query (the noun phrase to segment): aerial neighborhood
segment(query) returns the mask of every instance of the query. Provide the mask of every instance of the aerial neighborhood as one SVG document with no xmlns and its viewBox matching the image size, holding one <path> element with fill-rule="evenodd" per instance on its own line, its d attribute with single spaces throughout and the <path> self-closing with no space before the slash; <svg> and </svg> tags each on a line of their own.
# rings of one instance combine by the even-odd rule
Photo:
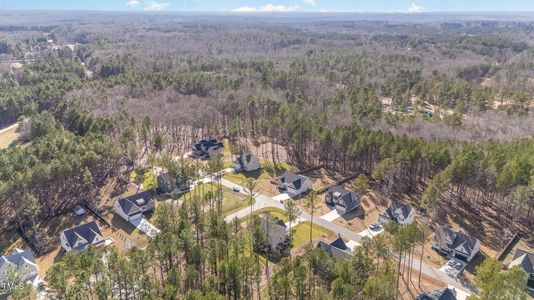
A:
<svg viewBox="0 0 534 300">
<path fill-rule="evenodd" d="M 0 1 L 0 299 L 19 300 L 78 299 L 253 300 L 334 299 L 379 300 L 534 300 L 534 12 L 531 1 L 322 1 L 308 0 L 268 2 L 238 1 Z"/>
</svg>

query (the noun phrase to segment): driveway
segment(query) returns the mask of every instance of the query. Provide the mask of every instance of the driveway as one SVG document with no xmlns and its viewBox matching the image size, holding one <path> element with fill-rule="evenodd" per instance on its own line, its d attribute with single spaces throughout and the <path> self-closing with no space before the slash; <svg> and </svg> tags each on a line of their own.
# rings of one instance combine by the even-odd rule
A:
<svg viewBox="0 0 534 300">
<path fill-rule="evenodd" d="M 314 223 L 342 236 L 345 238 L 350 240 L 349 242 L 352 247 L 359 245 L 363 236 L 373 237 L 383 232 L 382 228 L 375 232 L 369 229 L 361 232 L 361 233 L 354 232 L 342 226 L 333 223 L 320 217 L 314 216 Z M 472 293 L 476 290 L 473 287 L 459 279 L 449 277 L 446 273 L 436 269 L 429 265 L 423 262 L 421 266 L 421 272 L 456 288 L 464 293 Z M 284 206 L 280 201 L 259 193 L 257 193 L 255 197 L 256 201 L 252 207 L 252 213 L 264 208 L 271 207 L 278 208 L 284 210 Z M 250 214 L 251 214 L 251 209 L 248 207 L 226 217 L 225 220 L 229 222 L 236 218 L 242 218 Z M 221 184 L 230 188 L 237 187 L 240 189 L 241 193 L 245 193 L 243 187 L 220 177 Z M 311 215 L 306 212 L 301 211 L 300 218 L 307 221 L 311 221 Z M 414 259 L 414 264 L 419 270 L 419 260 Z"/>
<path fill-rule="evenodd" d="M 329 222 L 331 222 L 340 217 L 339 213 L 334 209 L 328 213 L 320 217 L 320 218 L 325 220 Z"/>
<path fill-rule="evenodd" d="M 467 263 L 461 260 L 455 258 L 451 258 L 446 264 L 439 269 L 441 271 L 447 274 L 451 277 L 453 278 L 457 278 L 458 276 L 463 270 L 467 264 Z M 455 266 L 458 264 L 462 265 L 461 266 L 458 270 Z M 453 263 L 453 266 L 450 266 L 449 263 Z"/>
<path fill-rule="evenodd" d="M 160 230 L 157 228 L 144 218 L 139 218 L 131 221 L 130 223 L 132 224 L 141 231 L 148 235 L 150 238 L 154 238 L 156 235 L 160 233 Z"/>
</svg>

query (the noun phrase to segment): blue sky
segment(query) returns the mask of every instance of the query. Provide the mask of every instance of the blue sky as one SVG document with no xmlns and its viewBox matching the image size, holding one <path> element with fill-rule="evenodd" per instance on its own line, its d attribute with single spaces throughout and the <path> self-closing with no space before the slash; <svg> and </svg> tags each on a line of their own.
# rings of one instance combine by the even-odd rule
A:
<svg viewBox="0 0 534 300">
<path fill-rule="evenodd" d="M 172 11 L 237 12 L 399 12 L 408 13 L 431 12 L 470 11 L 534 11 L 534 0 L 269 0 L 265 1 L 261 0 L 0 0 L 0 8 L 5 9 L 39 9 L 62 10 L 99 10 L 122 11 Z"/>
</svg>

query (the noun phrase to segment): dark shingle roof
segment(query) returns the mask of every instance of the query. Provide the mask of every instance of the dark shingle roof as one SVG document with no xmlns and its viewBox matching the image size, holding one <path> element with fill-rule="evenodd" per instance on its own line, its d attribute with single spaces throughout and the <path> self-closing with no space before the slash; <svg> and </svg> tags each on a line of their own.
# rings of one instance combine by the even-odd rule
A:
<svg viewBox="0 0 534 300">
<path fill-rule="evenodd" d="M 347 212 L 357 207 L 360 203 L 360 198 L 358 194 L 349 190 L 347 190 L 339 186 L 335 185 L 328 188 L 328 193 L 333 202 L 337 204 L 345 207 Z"/>
<path fill-rule="evenodd" d="M 118 200 L 120 206 L 124 213 L 130 216 L 137 214 L 142 212 L 140 206 L 147 204 L 153 201 L 152 194 L 148 191 L 146 191 Z"/>
<path fill-rule="evenodd" d="M 469 236 L 464 233 L 460 231 L 456 232 L 448 227 L 438 225 L 436 232 L 435 238 L 437 242 L 447 245 L 448 248 L 464 254 L 470 256 L 474 250 L 478 240 L 476 238 Z"/>
<path fill-rule="evenodd" d="M 457 300 L 456 293 L 453 289 L 448 288 L 444 288 L 442 289 L 437 289 L 431 293 L 424 293 L 415 298 L 415 300 Z"/>
<path fill-rule="evenodd" d="M 390 219 L 396 219 L 394 220 L 402 219 L 406 219 L 410 214 L 413 208 L 408 205 L 405 205 L 401 203 L 396 201 L 392 201 L 391 205 L 386 209 L 386 212 Z"/>
<path fill-rule="evenodd" d="M 91 221 L 93 222 L 86 223 L 76 227 L 66 230 L 63 232 L 69 245 L 69 246 L 73 247 L 79 239 L 83 239 L 84 243 L 80 246 L 79 245 L 79 250 L 83 250 L 89 245 L 93 244 L 94 240 L 96 236 L 102 237 L 102 234 L 98 226 L 95 221 Z"/>
<path fill-rule="evenodd" d="M 285 171 L 279 180 L 287 186 L 297 190 L 301 188 L 303 181 L 307 179 L 307 177 L 290 172 Z"/>
<path fill-rule="evenodd" d="M 241 155 L 237 157 L 237 162 L 242 166 L 240 167 L 244 167 L 251 162 L 253 155 L 249 153 L 242 153 Z"/>
<path fill-rule="evenodd" d="M 195 144 L 194 147 L 195 150 L 206 150 L 211 147 L 214 146 L 216 146 L 216 148 L 220 148 L 223 147 L 223 143 L 218 141 L 217 139 L 210 139 L 208 140 L 202 140 Z"/>
<path fill-rule="evenodd" d="M 159 175 L 158 176 L 163 183 L 164 184 L 168 184 L 172 182 L 172 180 L 170 175 L 167 171 L 166 173 L 162 173 Z"/>
<path fill-rule="evenodd" d="M 318 243 L 317 248 L 321 249 L 325 251 L 330 255 L 335 258 L 339 258 L 340 257 L 345 258 L 350 256 L 349 253 L 350 249 L 346 246 L 345 242 L 340 238 L 339 238 L 328 244 L 321 241 Z"/>
<path fill-rule="evenodd" d="M 517 249 L 515 253 L 511 263 L 510 262 L 510 267 L 512 267 L 518 265 L 528 274 L 534 273 L 534 253 L 527 252 L 523 250 L 519 249 Z"/>
<path fill-rule="evenodd" d="M 19 249 L 15 249 L 10 255 L 2 256 L 0 259 L 0 267 L 1 269 L 4 264 L 9 263 L 13 264 L 17 266 L 21 266 L 24 262 L 34 265 L 36 265 L 35 260 L 32 253 L 29 249 L 23 250 Z"/>
</svg>

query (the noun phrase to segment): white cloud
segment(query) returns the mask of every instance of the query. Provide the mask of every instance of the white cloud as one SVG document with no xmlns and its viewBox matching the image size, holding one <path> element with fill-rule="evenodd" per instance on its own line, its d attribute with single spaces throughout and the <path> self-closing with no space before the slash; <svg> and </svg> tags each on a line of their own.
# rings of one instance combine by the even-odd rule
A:
<svg viewBox="0 0 534 300">
<path fill-rule="evenodd" d="M 151 0 L 152 1 L 147 1 L 144 10 L 147 11 L 161 11 L 170 6 L 170 3 L 164 2 L 159 2 Z"/>
<path fill-rule="evenodd" d="M 408 8 L 406 11 L 409 13 L 420 13 L 424 11 L 424 8 L 421 6 L 415 5 L 417 4 L 412 3 Z"/>
<path fill-rule="evenodd" d="M 260 12 L 290 12 L 295 11 L 298 7 L 294 6 L 276 5 L 270 4 L 268 4 L 262 7 L 255 7 L 245 6 L 230 10 L 233 12 L 243 13 Z"/>
<path fill-rule="evenodd" d="M 127 5 L 131 7 L 135 7 L 139 5 L 140 2 L 137 0 L 131 0 L 127 2 Z"/>
<path fill-rule="evenodd" d="M 308 5 L 315 6 L 316 6 L 316 0 L 303 0 L 304 3 Z"/>
</svg>

